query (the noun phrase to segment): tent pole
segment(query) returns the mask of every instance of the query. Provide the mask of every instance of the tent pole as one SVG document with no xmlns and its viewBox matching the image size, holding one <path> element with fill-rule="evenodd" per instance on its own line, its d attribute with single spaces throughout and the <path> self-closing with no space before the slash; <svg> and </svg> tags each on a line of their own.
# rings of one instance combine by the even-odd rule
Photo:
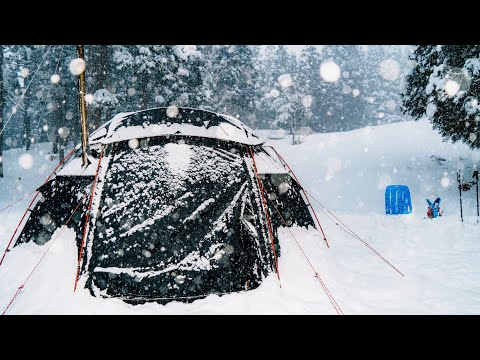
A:
<svg viewBox="0 0 480 360">
<path fill-rule="evenodd" d="M 479 202 L 478 187 L 479 171 L 477 170 L 475 170 L 472 177 L 476 179 L 476 195 L 477 213 L 477 225 L 479 222 L 480 215 L 479 206 Z"/>
<path fill-rule="evenodd" d="M 457 173 L 457 180 L 459 185 L 460 202 L 460 208 L 461 220 L 463 223 L 463 219 L 462 202 L 461 179 L 461 173 L 460 169 Z"/>
<path fill-rule="evenodd" d="M 85 69 L 79 76 L 79 80 L 78 85 L 79 83 L 80 104 L 81 126 L 82 153 L 82 165 L 87 167 L 88 163 L 87 153 L 88 147 L 88 136 L 87 119 L 87 115 L 85 97 L 86 90 L 85 89 Z M 83 45 L 77 45 L 77 52 L 78 58 L 84 60 L 84 50 Z"/>
</svg>

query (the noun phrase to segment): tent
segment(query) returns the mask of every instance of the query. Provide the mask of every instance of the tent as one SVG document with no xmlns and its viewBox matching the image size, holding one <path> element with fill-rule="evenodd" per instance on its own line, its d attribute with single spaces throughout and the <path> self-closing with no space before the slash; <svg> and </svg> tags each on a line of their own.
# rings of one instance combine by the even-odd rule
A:
<svg viewBox="0 0 480 360">
<path fill-rule="evenodd" d="M 316 226 L 301 193 L 301 188 L 254 132 L 234 117 L 197 109 L 169 107 L 119 114 L 90 135 L 89 165 L 85 168 L 81 166 L 80 146 L 54 178 L 39 188 L 41 194 L 18 238 L 15 245 L 30 241 L 43 245 L 52 239 L 52 234 L 70 218 L 68 226 L 75 230 L 79 256 L 78 284 L 89 289 L 93 296 L 119 298 L 130 303 L 182 301 L 188 302 L 212 294 L 221 294 L 257 288 L 266 276 L 275 271 L 276 257 L 281 256 L 277 233 L 278 227 L 286 225 Z"/>
</svg>

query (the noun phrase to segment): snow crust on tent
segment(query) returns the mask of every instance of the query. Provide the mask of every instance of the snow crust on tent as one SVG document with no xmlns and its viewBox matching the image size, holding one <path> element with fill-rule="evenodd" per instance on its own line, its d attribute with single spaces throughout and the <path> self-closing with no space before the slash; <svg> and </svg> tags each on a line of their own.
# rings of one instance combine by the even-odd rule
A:
<svg viewBox="0 0 480 360">
<path fill-rule="evenodd" d="M 85 269 L 88 274 L 87 285 L 95 296 L 119 297 L 127 301 L 144 301 L 148 300 L 165 301 L 182 298 L 188 301 L 212 293 L 224 293 L 257 287 L 265 276 L 272 270 L 273 261 L 270 242 L 265 221 L 261 215 L 263 210 L 254 172 L 248 170 L 252 167 L 247 151 L 237 144 L 231 143 L 229 148 L 223 148 L 212 143 L 208 146 L 203 139 L 192 139 L 187 143 L 177 143 L 165 138 L 151 138 L 148 146 L 132 149 L 125 142 L 119 143 L 112 151 L 105 176 L 99 176 L 99 185 L 102 189 L 93 232 L 89 237 Z"/>
<path fill-rule="evenodd" d="M 278 161 L 274 160 L 271 155 L 266 152 L 260 152 L 255 155 L 255 160 L 258 172 L 261 174 L 288 174 L 284 167 L 280 165 Z"/>
<path fill-rule="evenodd" d="M 210 138 L 241 143 L 248 145 L 260 145 L 264 141 L 248 127 L 233 117 L 202 110 L 187 108 L 178 108 L 178 112 L 175 116 L 171 116 L 171 112 L 166 111 L 170 108 L 155 108 L 131 113 L 120 113 L 93 133 L 90 135 L 90 144 L 105 144 L 139 138 L 174 135 L 192 136 Z"/>
<path fill-rule="evenodd" d="M 190 301 L 212 294 L 222 294 L 256 288 L 274 270 L 275 257 L 281 254 L 276 230 L 284 224 L 316 227 L 300 192 L 300 187 L 254 132 L 234 118 L 200 110 L 181 108 L 174 112 L 160 108 L 118 115 L 90 136 L 89 166 L 82 167 L 79 145 L 76 153 L 54 179 L 40 188 L 42 199 L 35 206 L 18 243 L 33 241 L 41 245 L 47 242 L 80 202 L 80 206 L 70 225 L 75 231 L 81 264 L 79 283 L 95 296 L 114 297 L 133 303 L 156 301 L 164 303 L 175 300 Z M 270 234 L 259 184 L 260 177 L 266 197 L 285 217 L 281 220 L 275 212 L 270 211 L 271 229 Z M 88 210 L 91 216 L 86 230 L 84 221 Z M 92 194 L 94 176 L 97 180 Z M 103 155 L 99 164 L 100 150 Z M 91 201 L 91 210 L 86 209 Z"/>
</svg>

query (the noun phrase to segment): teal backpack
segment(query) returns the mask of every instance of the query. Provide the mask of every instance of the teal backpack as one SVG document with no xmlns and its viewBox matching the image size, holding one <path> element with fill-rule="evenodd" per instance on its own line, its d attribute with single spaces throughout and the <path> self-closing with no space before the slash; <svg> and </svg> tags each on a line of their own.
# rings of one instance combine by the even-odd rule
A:
<svg viewBox="0 0 480 360">
<path fill-rule="evenodd" d="M 440 204 L 441 200 L 440 198 L 436 198 L 436 199 L 433 203 L 428 199 L 426 199 L 427 203 L 428 203 L 427 216 L 432 219 L 442 215 L 442 211 L 440 209 Z"/>
</svg>

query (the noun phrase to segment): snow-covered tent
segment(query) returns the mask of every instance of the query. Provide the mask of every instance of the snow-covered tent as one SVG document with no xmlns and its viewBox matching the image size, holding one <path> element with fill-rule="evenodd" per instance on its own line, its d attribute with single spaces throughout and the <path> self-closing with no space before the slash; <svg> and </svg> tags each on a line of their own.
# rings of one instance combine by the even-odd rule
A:
<svg viewBox="0 0 480 360">
<path fill-rule="evenodd" d="M 42 246 L 52 238 L 52 234 L 70 218 L 68 226 L 75 230 L 80 260 L 79 286 L 87 287 L 93 296 L 116 297 L 132 303 L 148 301 L 168 302 L 173 300 L 190 301 L 213 293 L 220 294 L 256 288 L 269 273 L 275 272 L 275 256 L 281 256 L 276 231 L 284 223 L 315 227 L 313 219 L 300 193 L 300 187 L 254 132 L 234 117 L 188 108 L 158 108 L 131 113 L 119 114 L 90 135 L 90 166 L 82 169 L 80 147 L 55 177 L 39 189 L 42 195 L 33 210 L 16 243 L 34 241 Z M 260 187 L 264 188 L 265 200 L 261 196 Z M 269 230 L 268 219 L 271 223 L 272 234 Z M 87 217 L 88 225 L 84 230 Z"/>
</svg>

